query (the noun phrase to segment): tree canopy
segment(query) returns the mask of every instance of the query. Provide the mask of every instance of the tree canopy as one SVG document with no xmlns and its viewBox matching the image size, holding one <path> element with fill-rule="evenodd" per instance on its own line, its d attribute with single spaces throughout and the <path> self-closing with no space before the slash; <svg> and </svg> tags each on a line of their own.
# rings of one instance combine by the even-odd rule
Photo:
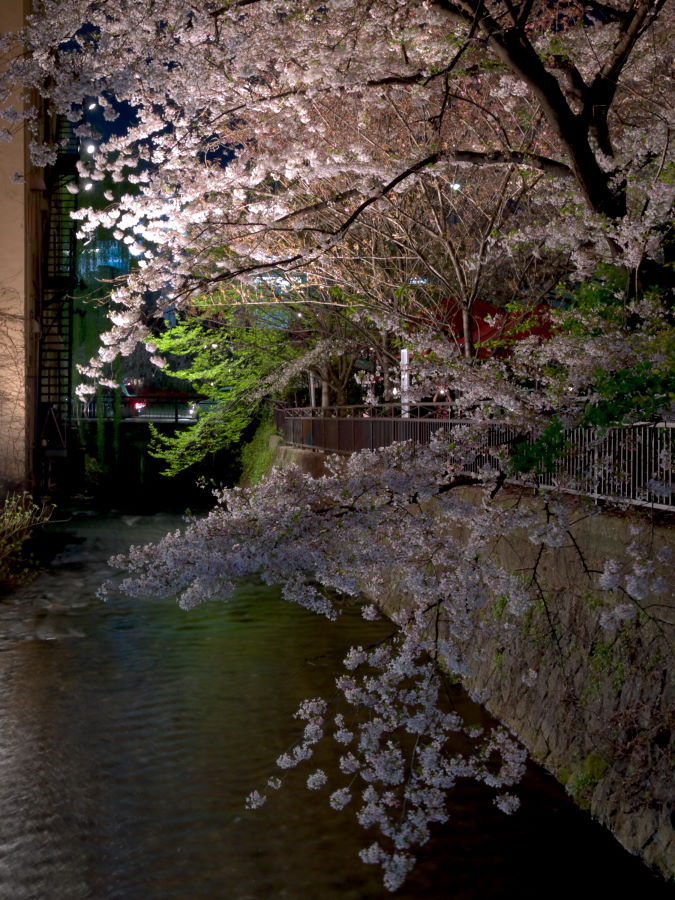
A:
<svg viewBox="0 0 675 900">
<path fill-rule="evenodd" d="M 163 292 L 168 305 L 186 303 L 191 295 L 243 275 L 306 265 L 336 246 L 368 209 L 380 208 L 383 198 L 410 190 L 423 175 L 461 172 L 456 182 L 475 181 L 496 170 L 519 170 L 531 179 L 542 175 L 537 196 L 556 197 L 554 212 L 537 223 L 540 235 L 588 267 L 601 259 L 619 261 L 634 272 L 663 264 L 664 232 L 668 232 L 673 190 L 668 85 L 663 66 L 672 53 L 672 12 L 663 0 L 570 3 L 562 10 L 542 2 L 399 0 L 301 0 L 235 0 L 218 5 L 206 0 L 160 0 L 134 10 L 125 0 L 47 0 L 37 5 L 24 34 L 5 37 L 5 52 L 16 51 L 7 76 L 41 92 L 51 109 L 75 121 L 80 137 L 96 138 L 86 120 L 87 106 L 97 102 L 114 119 L 121 103 L 130 103 L 135 119 L 125 133 L 104 140 L 80 169 L 95 185 L 107 177 L 136 186 L 104 210 L 81 209 L 81 232 L 89 236 L 100 224 L 113 229 L 139 259 L 139 268 L 114 298 L 119 305 L 100 365 L 115 346 L 126 352 L 137 339 L 148 339 L 142 311 L 147 290 Z M 36 163 L 52 160 L 55 149 L 32 144 Z M 6 109 L 10 123 L 19 114 Z"/>
<path fill-rule="evenodd" d="M 279 471 L 254 489 L 222 491 L 212 514 L 154 546 L 134 549 L 119 564 L 130 572 L 125 588 L 136 594 L 177 594 L 184 606 L 228 595 L 233 579 L 254 574 L 283 585 L 286 597 L 332 619 L 345 598 L 384 591 L 396 579 L 399 631 L 385 647 L 353 650 L 338 685 L 347 705 L 365 711 L 364 722 L 350 726 L 341 712 L 332 722 L 346 782 L 330 795 L 334 808 L 356 800 L 358 821 L 381 834 L 363 853 L 364 861 L 382 866 L 387 889 L 396 890 L 413 864 L 413 850 L 446 815 L 443 796 L 459 778 L 470 775 L 496 789 L 498 806 L 510 813 L 518 804 L 509 790 L 522 771 L 522 753 L 501 731 L 486 735 L 480 748 L 464 756 L 450 751 L 449 735 L 463 726 L 439 706 L 439 661 L 460 678 L 480 651 L 483 629 L 514 629 L 545 596 L 537 567 L 546 548 L 574 547 L 599 610 L 598 628 L 613 632 L 658 607 L 644 600 L 665 593 L 654 549 L 636 540 L 623 563 L 611 558 L 592 571 L 574 537 L 570 508 L 554 491 L 541 499 L 539 513 L 503 486 L 514 468 L 531 471 L 530 491 L 560 447 L 565 427 L 658 418 L 672 401 L 672 212 L 675 182 L 668 68 L 673 57 L 672 6 L 658 0 L 398 0 L 103 0 L 40 0 L 21 34 L 4 36 L 5 123 L 21 122 L 7 92 L 18 84 L 74 123 L 77 135 L 96 144 L 79 168 L 94 190 L 108 178 L 122 191 L 76 213 L 82 238 L 106 228 L 129 246 L 137 267 L 111 294 L 111 328 L 83 374 L 99 381 L 112 359 L 144 343 L 160 367 L 186 343 L 193 352 L 205 321 L 187 318 L 172 337 L 155 336 L 164 309 L 187 314 L 234 289 L 237 308 L 252 307 L 249 285 L 276 272 L 303 279 L 317 304 L 314 347 L 299 355 L 269 327 L 258 347 L 242 336 L 246 390 L 290 360 L 281 378 L 303 367 L 329 379 L 326 355 L 366 338 L 386 376 L 399 347 L 410 348 L 415 363 L 411 399 L 432 396 L 438 385 L 453 386 L 462 424 L 424 448 L 408 444 L 354 456 L 321 480 Z M 224 313 L 227 349 L 212 337 L 187 370 L 205 393 L 229 386 L 237 354 L 229 345 L 242 320 Z M 295 750 L 277 760 L 283 770 L 308 759 L 329 725 L 324 701 L 313 699 L 297 713 L 306 726 Z M 478 300 L 505 310 L 498 339 L 478 354 L 471 319 Z M 513 538 L 534 544 L 536 561 L 526 572 L 514 572 L 495 558 L 492 548 Z M 133 111 L 127 130 L 102 139 L 86 116 L 94 104 L 112 121 L 123 108 Z M 485 445 L 495 419 L 517 432 L 521 451 L 507 468 L 513 440 Z M 670 491 L 672 460 L 666 451 L 653 464 L 658 490 Z M 542 299 L 549 300 L 545 338 L 526 322 Z M 52 163 L 59 148 L 32 144 L 34 164 Z M 494 622 L 484 613 L 497 600 L 509 615 Z M 285 316 L 285 299 L 268 297 L 267 307 Z M 319 769 L 306 782 L 314 790 L 326 780 Z"/>
</svg>

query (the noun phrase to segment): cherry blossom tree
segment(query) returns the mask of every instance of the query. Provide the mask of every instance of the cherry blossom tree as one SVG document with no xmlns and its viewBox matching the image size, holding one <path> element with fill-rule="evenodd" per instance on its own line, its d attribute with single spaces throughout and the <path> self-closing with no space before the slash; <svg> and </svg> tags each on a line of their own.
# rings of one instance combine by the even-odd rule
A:
<svg viewBox="0 0 675 900">
<path fill-rule="evenodd" d="M 80 138 L 96 138 L 86 113 L 94 103 L 112 120 L 126 102 L 134 115 L 126 132 L 101 142 L 79 173 L 95 186 L 107 180 L 133 186 L 107 206 L 78 211 L 82 237 L 106 228 L 128 245 L 139 266 L 112 294 L 111 329 L 85 371 L 96 380 L 117 353 L 130 354 L 140 340 L 156 355 L 146 301 L 149 293 L 178 310 L 234 281 L 280 271 L 315 272 L 364 249 L 366 233 L 419 265 L 421 246 L 409 233 L 429 192 L 461 182 L 484 209 L 493 184 L 500 225 L 507 222 L 508 199 L 523 188 L 543 215 L 522 215 L 512 234 L 496 233 L 487 214 L 468 247 L 460 248 L 436 228 L 426 269 L 462 298 L 468 314 L 482 282 L 466 278 L 476 254 L 495 275 L 523 247 L 562 257 L 582 276 L 609 262 L 629 276 L 608 307 L 574 305 L 553 314 L 553 337 L 516 342 L 507 358 L 472 365 L 423 318 L 410 330 L 393 303 L 370 312 L 381 334 L 411 346 L 415 361 L 413 396 L 422 397 L 452 377 L 461 382 L 460 408 L 469 420 L 427 447 L 407 445 L 356 455 L 321 480 L 279 471 L 253 490 L 224 491 L 211 515 L 118 562 L 131 573 L 122 587 L 136 595 L 177 594 L 184 606 L 227 596 L 234 580 L 254 574 L 283 585 L 285 597 L 332 619 L 345 598 L 391 592 L 400 600 L 396 634 L 382 647 L 352 650 L 338 685 L 344 708 L 330 712 L 325 700 L 308 700 L 297 713 L 305 727 L 296 747 L 277 760 L 282 771 L 311 758 L 315 744 L 330 729 L 341 748 L 342 781 L 331 790 L 330 803 L 338 809 L 354 801 L 360 823 L 381 833 L 363 852 L 364 861 L 382 866 L 387 889 L 400 886 L 433 822 L 444 821 L 444 794 L 460 777 L 473 776 L 498 790 L 497 803 L 508 813 L 518 805 L 509 790 L 521 773 L 523 754 L 502 731 L 480 736 L 465 755 L 450 750 L 449 736 L 464 727 L 439 701 L 443 684 L 437 662 L 461 677 L 482 642 L 466 640 L 476 627 L 492 627 L 480 610 L 501 596 L 514 623 L 536 602 L 547 602 L 534 561 L 529 578 L 516 577 L 490 553 L 494 542 L 525 534 L 535 549 L 574 544 L 569 507 L 553 494 L 543 500 L 544 517 L 506 491 L 509 446 L 489 438 L 494 417 L 530 436 L 543 435 L 554 413 L 561 427 L 577 424 L 597 399 L 597 371 L 662 365 L 673 334 L 662 308 L 668 301 L 673 185 L 672 130 L 663 60 L 672 58 L 672 11 L 663 0 L 572 1 L 562 10 L 536 0 L 156 0 L 41 0 L 21 34 L 4 36 L 3 52 L 14 55 L 5 80 L 39 92 L 54 113 L 70 118 Z M 652 561 L 642 556 L 623 568 L 613 559 L 586 577 L 601 597 L 608 629 L 645 612 L 644 598 L 665 589 Z M 59 148 L 33 143 L 34 162 L 49 165 Z M 320 769 L 307 776 L 308 789 L 322 790 L 327 776 Z M 265 801 L 260 790 L 251 796 L 252 807 Z M 387 258 L 382 272 L 399 266 Z"/>
<path fill-rule="evenodd" d="M 456 179 L 463 177 L 457 171 L 419 177 L 414 188 L 401 195 L 391 194 L 377 208 L 366 211 L 350 230 L 349 238 L 310 265 L 309 270 L 319 282 L 337 283 L 350 292 L 364 309 L 394 313 L 413 330 L 421 324 L 436 327 L 461 347 L 467 360 L 475 356 L 473 306 L 479 299 L 502 308 L 510 304 L 526 312 L 546 297 L 569 271 L 567 255 L 547 251 L 543 237 L 537 241 L 509 240 L 526 219 L 532 227 L 538 219 L 550 226 L 557 210 L 539 196 L 535 198 L 537 179 L 530 184 L 524 174 L 507 167 L 494 177 L 469 178 L 465 184 Z"/>
<path fill-rule="evenodd" d="M 658 268 L 672 201 L 667 85 L 659 73 L 668 52 L 670 13 L 663 0 L 574 4 L 558 15 L 544 3 L 492 4 L 477 0 L 306 2 L 155 2 L 150 9 L 134 10 L 123 0 L 65 2 L 45 0 L 31 18 L 8 76 L 40 90 L 55 111 L 77 121 L 80 136 L 91 135 L 85 108 L 97 101 L 113 119 L 119 102 L 131 103 L 137 117 L 127 133 L 100 144 L 85 172 L 95 185 L 106 177 L 138 186 L 103 211 L 82 211 L 81 233 L 90 234 L 101 225 L 113 229 L 138 257 L 140 267 L 114 298 L 120 304 L 103 358 L 148 336 L 141 315 L 146 290 L 164 291 L 176 305 L 193 292 L 243 274 L 301 265 L 337 244 L 363 212 L 432 169 L 461 165 L 473 170 L 516 165 L 543 174 L 570 214 L 550 238 L 580 258 L 611 257 L 637 272 L 649 258 Z M 391 120 L 391 104 L 399 104 L 413 128 L 431 120 L 435 126 L 412 148 Z M 280 255 L 275 236 L 291 233 L 304 237 L 300 247 Z M 338 214 L 338 224 L 326 230 L 315 217 L 329 207 Z M 56 149 L 34 145 L 35 161 L 48 163 Z M 529 125 L 539 119 L 538 140 L 532 144 Z"/>
</svg>

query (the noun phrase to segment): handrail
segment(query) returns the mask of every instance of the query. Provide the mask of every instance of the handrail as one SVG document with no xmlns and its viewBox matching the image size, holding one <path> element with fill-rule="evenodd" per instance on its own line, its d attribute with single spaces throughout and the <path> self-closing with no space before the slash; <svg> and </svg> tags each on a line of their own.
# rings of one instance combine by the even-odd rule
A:
<svg viewBox="0 0 675 900">
<path fill-rule="evenodd" d="M 667 510 L 675 510 L 675 458 L 674 421 L 602 428 L 580 427 L 565 430 L 562 435 L 562 451 L 553 471 L 537 476 L 539 486 L 606 500 Z M 403 408 L 401 404 L 359 405 L 322 408 L 318 407 L 290 408 L 277 411 L 277 423 L 287 444 L 308 449 L 342 453 L 381 448 L 398 441 L 412 440 L 424 444 L 440 431 L 449 430 L 472 420 L 453 418 L 452 403 L 412 403 Z M 477 471 L 487 466 L 496 469 L 503 468 L 503 459 L 516 439 L 523 440 L 522 432 L 496 421 L 488 424 L 483 444 L 469 469 Z"/>
<path fill-rule="evenodd" d="M 427 418 L 434 418 L 445 419 L 449 418 L 453 408 L 451 403 L 445 402 L 425 402 L 404 404 L 391 402 L 382 404 L 368 404 L 322 407 L 288 407 L 280 410 L 285 417 L 292 418 L 410 418 L 414 419 Z"/>
<path fill-rule="evenodd" d="M 163 394 L 144 394 L 131 396 L 121 395 L 117 404 L 112 396 L 94 397 L 90 400 L 77 403 L 74 418 L 82 421 L 99 419 L 114 420 L 117 416 L 126 421 L 140 421 L 186 423 L 194 422 L 198 416 L 197 402 L 199 397 L 174 397 Z"/>
</svg>

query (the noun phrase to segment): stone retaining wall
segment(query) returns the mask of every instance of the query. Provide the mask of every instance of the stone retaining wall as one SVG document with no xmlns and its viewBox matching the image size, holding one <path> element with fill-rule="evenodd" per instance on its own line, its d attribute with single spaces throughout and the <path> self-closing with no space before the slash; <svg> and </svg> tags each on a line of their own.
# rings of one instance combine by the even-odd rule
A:
<svg viewBox="0 0 675 900">
<path fill-rule="evenodd" d="M 546 548 L 537 566 L 538 577 L 543 589 L 539 602 L 523 619 L 510 619 L 498 597 L 477 615 L 475 631 L 464 648 L 468 670 L 464 687 L 520 738 L 531 754 L 561 781 L 579 804 L 610 829 L 623 846 L 667 877 L 675 877 L 672 774 L 674 710 L 672 645 L 675 634 L 675 600 L 673 596 L 612 631 L 600 626 L 601 605 L 606 611 L 607 594 L 601 600 L 585 568 L 599 569 L 608 557 L 626 561 L 626 547 L 635 539 L 634 528 L 642 528 L 641 540 L 648 540 L 654 549 L 669 547 L 675 552 L 675 531 L 667 521 L 655 525 L 646 513 L 594 514 L 597 510 L 581 501 L 570 500 L 577 521 L 572 530 L 578 547 Z M 498 541 L 491 552 L 508 571 L 528 572 L 538 551 L 524 536 Z M 277 462 L 282 466 L 294 461 L 313 475 L 322 474 L 322 454 L 280 447 Z M 394 572 L 385 595 L 373 598 L 390 613 L 401 603 Z M 466 488 L 465 499 L 478 498 L 476 489 Z M 541 499 L 518 500 L 542 507 Z M 663 572 L 673 580 L 666 562 Z"/>
<path fill-rule="evenodd" d="M 609 828 L 626 849 L 643 857 L 646 863 L 668 877 L 675 877 L 675 842 L 673 826 L 674 673 L 672 646 L 675 635 L 675 598 L 658 598 L 663 605 L 647 608 L 634 619 L 610 630 L 600 626 L 601 613 L 608 605 L 605 591 L 601 599 L 585 569 L 601 569 L 607 557 L 625 562 L 627 545 L 636 539 L 630 529 L 645 529 L 638 540 L 648 539 L 656 550 L 668 547 L 675 552 L 675 531 L 665 526 L 650 526 L 647 515 L 603 514 L 586 517 L 584 504 L 573 502 L 580 519 L 572 530 L 578 547 L 545 548 L 537 569 L 544 594 L 525 619 L 506 620 L 498 597 L 482 617 L 492 617 L 492 628 L 475 628 L 483 644 L 479 650 L 467 640 L 467 689 L 522 740 L 529 752 L 560 780 L 579 804 Z M 539 550 L 523 535 L 521 541 L 500 542 L 494 549 L 495 557 L 510 571 L 528 570 Z"/>
</svg>

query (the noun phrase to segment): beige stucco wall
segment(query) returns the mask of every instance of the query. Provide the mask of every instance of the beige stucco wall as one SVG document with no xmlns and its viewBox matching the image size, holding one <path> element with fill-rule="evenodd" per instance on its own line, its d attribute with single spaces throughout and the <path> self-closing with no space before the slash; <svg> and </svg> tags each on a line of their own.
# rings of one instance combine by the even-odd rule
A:
<svg viewBox="0 0 675 900">
<path fill-rule="evenodd" d="M 29 485 L 32 479 L 32 455 L 35 367 L 37 328 L 35 324 L 35 300 L 39 286 L 39 262 L 37 258 L 40 226 L 39 208 L 40 199 L 32 189 L 41 185 L 40 174 L 30 170 L 26 163 L 27 140 L 23 129 L 14 126 L 14 141 L 0 143 L 0 492 L 10 487 Z M 22 25 L 26 3 L 21 0 L 4 0 L 0 5 L 0 32 L 14 31 Z M 23 176 L 26 183 L 11 183 L 13 172 Z M 20 101 L 14 97 L 14 105 L 20 107 Z"/>
</svg>

